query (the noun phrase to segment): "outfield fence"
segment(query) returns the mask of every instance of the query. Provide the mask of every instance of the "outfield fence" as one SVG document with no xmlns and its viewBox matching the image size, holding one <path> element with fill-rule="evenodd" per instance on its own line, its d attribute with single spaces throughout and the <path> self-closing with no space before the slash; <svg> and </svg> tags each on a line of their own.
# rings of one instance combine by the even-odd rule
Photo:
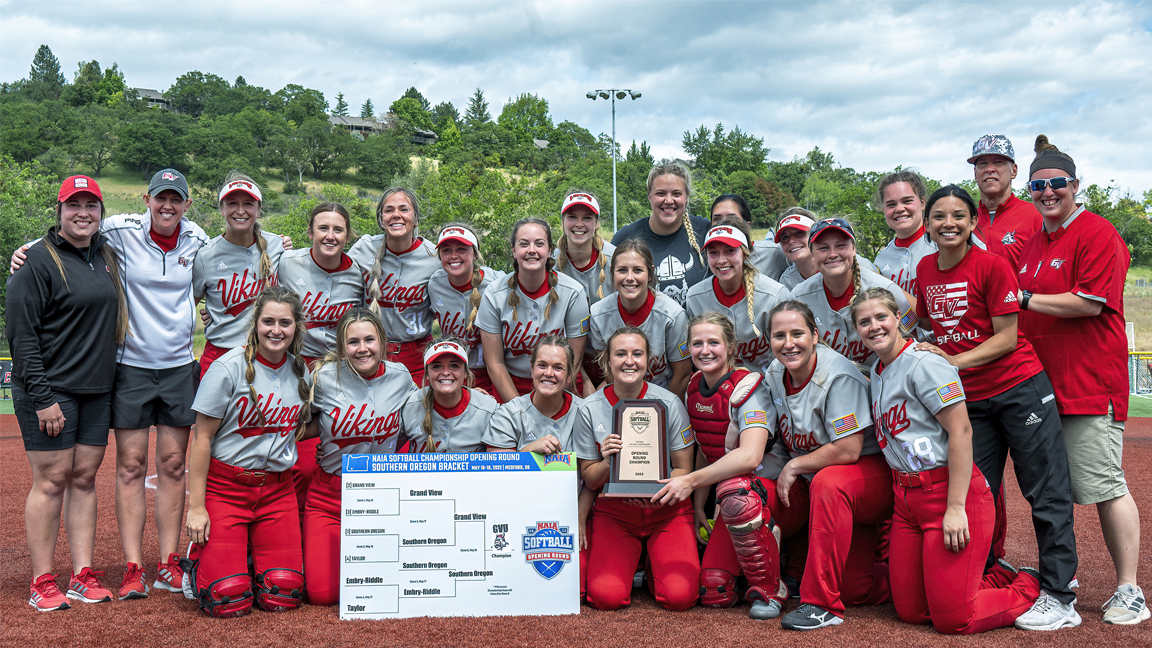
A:
<svg viewBox="0 0 1152 648">
<path fill-rule="evenodd" d="M 1152 394 L 1152 352 L 1134 352 L 1129 352 L 1128 367 L 1130 390 L 1130 394 Z"/>
</svg>

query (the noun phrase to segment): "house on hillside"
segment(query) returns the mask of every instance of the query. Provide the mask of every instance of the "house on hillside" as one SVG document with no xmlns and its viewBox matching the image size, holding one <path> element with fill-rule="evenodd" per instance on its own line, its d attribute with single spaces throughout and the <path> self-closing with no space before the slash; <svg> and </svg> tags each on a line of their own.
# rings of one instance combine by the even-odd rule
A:
<svg viewBox="0 0 1152 648">
<path fill-rule="evenodd" d="M 171 110 L 171 104 L 169 100 L 164 97 L 163 93 L 153 89 L 139 88 L 133 88 L 140 99 L 145 102 L 148 108 L 152 108 L 157 107 L 166 110 Z"/>
<path fill-rule="evenodd" d="M 329 115 L 329 122 L 335 127 L 339 127 L 354 133 L 358 133 L 364 136 L 380 133 L 384 129 L 384 125 L 373 119 L 366 119 L 358 117 L 335 115 Z"/>
</svg>

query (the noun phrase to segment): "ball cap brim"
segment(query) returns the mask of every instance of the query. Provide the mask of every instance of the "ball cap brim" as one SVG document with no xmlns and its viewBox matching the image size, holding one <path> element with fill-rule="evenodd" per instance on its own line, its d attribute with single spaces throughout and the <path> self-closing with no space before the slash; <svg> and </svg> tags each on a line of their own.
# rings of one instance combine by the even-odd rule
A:
<svg viewBox="0 0 1152 648">
<path fill-rule="evenodd" d="M 444 355 L 448 355 L 456 357 L 465 363 L 468 363 L 468 353 L 460 344 L 450 341 L 442 341 L 433 344 L 424 352 L 424 365 L 426 366 L 438 358 Z"/>
<path fill-rule="evenodd" d="M 814 224 L 813 220 L 805 216 L 797 214 L 786 217 L 779 223 L 774 237 L 775 242 L 779 243 L 782 236 L 782 232 L 786 229 L 790 228 L 805 232 L 809 232 Z"/>
<path fill-rule="evenodd" d="M 749 243 L 744 233 L 737 229 L 728 225 L 721 225 L 710 229 L 705 239 L 704 248 L 717 243 L 726 245 L 733 248 L 744 247 L 748 247 Z"/>
<path fill-rule="evenodd" d="M 474 234 L 466 229 L 459 227 L 448 226 L 444 228 L 439 234 L 437 242 L 437 247 L 449 242 L 458 242 L 475 248 L 478 246 L 478 242 Z"/>
<path fill-rule="evenodd" d="M 812 227 L 809 239 L 809 246 L 813 245 L 819 236 L 830 230 L 840 231 L 854 241 L 856 240 L 852 226 L 846 220 L 839 218 L 830 218 L 821 220 Z"/>
<path fill-rule="evenodd" d="M 574 193 L 564 199 L 561 211 L 563 216 L 568 210 L 577 205 L 583 205 L 589 208 L 598 216 L 600 215 L 600 207 L 596 198 L 586 193 Z"/>
<path fill-rule="evenodd" d="M 101 190 L 95 180 L 87 176 L 79 175 L 72 176 L 64 180 L 58 192 L 58 202 L 65 202 L 72 197 L 78 194 L 85 193 L 94 195 L 98 200 L 103 201 Z"/>
<path fill-rule="evenodd" d="M 244 180 L 238 180 L 227 183 L 221 190 L 217 199 L 222 200 L 231 193 L 239 192 L 246 193 L 257 201 L 262 203 L 262 194 L 258 186 L 251 182 Z"/>
</svg>

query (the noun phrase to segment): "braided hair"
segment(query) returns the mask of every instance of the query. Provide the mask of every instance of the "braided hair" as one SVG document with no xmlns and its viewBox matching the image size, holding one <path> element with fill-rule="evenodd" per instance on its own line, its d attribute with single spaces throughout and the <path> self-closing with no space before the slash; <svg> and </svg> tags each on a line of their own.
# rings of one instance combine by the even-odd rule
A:
<svg viewBox="0 0 1152 648">
<path fill-rule="evenodd" d="M 603 253 L 604 242 L 599 232 L 599 214 L 595 214 L 597 226 L 592 239 L 593 249 L 598 253 L 596 262 L 599 270 L 599 275 L 596 295 L 599 300 L 604 298 L 603 284 L 606 277 L 606 268 L 608 261 Z M 561 252 L 557 261 L 557 270 L 563 272 L 565 268 L 570 262 L 568 256 L 568 245 L 567 234 L 563 233 L 556 244 Z M 597 197 L 592 192 L 581 189 L 572 188 L 564 196 L 565 200 L 570 196 L 577 193 L 590 195 L 599 202 Z"/>
<path fill-rule="evenodd" d="M 647 177 L 646 184 L 648 193 L 651 194 L 652 189 L 655 179 L 663 175 L 669 174 L 677 176 L 683 181 L 686 198 L 690 198 L 692 190 L 692 181 L 690 172 L 684 164 L 678 161 L 664 161 L 652 168 Z M 701 250 L 686 207 L 683 216 L 683 225 L 686 231 L 690 244 L 697 254 L 702 264 L 707 265 Z"/>
<path fill-rule="evenodd" d="M 513 226 L 511 238 L 512 247 L 515 249 L 519 230 L 526 225 L 537 225 L 543 228 L 547 242 L 548 247 L 545 266 L 546 279 L 549 287 L 548 300 L 544 313 L 545 321 L 550 315 L 551 306 L 560 299 L 555 289 L 558 279 L 554 269 L 556 262 L 550 255 L 554 247 L 551 228 L 545 220 L 539 218 L 531 217 L 519 220 Z M 517 308 L 520 299 L 517 288 L 518 284 L 518 264 L 513 254 L 513 271 L 507 279 L 507 286 L 511 289 L 509 292 L 508 305 L 512 307 L 512 320 L 517 319 Z"/>
<path fill-rule="evenodd" d="M 484 261 L 479 247 L 473 247 L 473 255 L 471 279 L 471 291 L 469 299 L 470 310 L 467 319 L 466 330 L 472 331 L 482 296 L 480 288 L 483 278 L 481 269 Z M 479 241 L 479 237 L 473 226 L 460 222 L 453 222 L 444 225 L 441 229 L 450 228 L 459 228 L 469 231 Z"/>
<path fill-rule="evenodd" d="M 254 386 L 255 374 L 254 362 L 259 348 L 258 324 L 264 308 L 272 302 L 287 305 L 291 311 L 294 322 L 293 338 L 288 350 L 293 359 L 292 369 L 297 378 L 298 396 L 305 405 L 311 402 L 312 392 L 307 380 L 307 365 L 300 352 L 305 338 L 305 317 L 299 296 L 289 288 L 278 286 L 269 286 L 259 293 L 254 302 L 244 350 L 245 370 L 245 380 L 248 386 L 251 401 L 255 407 L 258 402 L 258 395 Z M 300 410 L 296 435 L 298 439 L 303 431 L 303 426 L 311 419 L 311 406 L 303 406 Z M 265 425 L 264 413 L 260 408 L 256 407 L 259 425 Z"/>
<path fill-rule="evenodd" d="M 421 430 L 425 435 L 425 450 L 434 451 L 437 446 L 434 440 L 432 432 L 433 428 L 433 415 L 435 402 L 433 390 L 429 384 L 427 368 L 425 368 L 424 381 L 425 392 L 422 403 L 425 413 L 421 426 Z M 439 343 L 446 342 L 453 342 L 467 350 L 467 345 L 464 341 L 456 337 L 449 336 L 432 341 L 425 347 L 424 351 Z M 466 375 L 465 388 L 470 390 L 474 385 L 475 377 L 470 368 L 467 361 L 462 361 Z M 446 444 L 444 452 L 448 452 Z"/>
<path fill-rule="evenodd" d="M 258 271 L 258 280 L 267 280 L 272 274 L 272 262 L 267 250 L 267 244 L 262 235 L 262 229 L 259 220 L 261 213 L 261 202 L 257 200 L 257 219 L 253 226 L 253 233 L 254 241 L 260 256 Z M 221 189 L 234 182 L 243 182 L 251 184 L 262 194 L 260 187 L 251 177 L 233 168 L 225 178 Z M 223 203 L 219 208 L 223 211 Z"/>
</svg>

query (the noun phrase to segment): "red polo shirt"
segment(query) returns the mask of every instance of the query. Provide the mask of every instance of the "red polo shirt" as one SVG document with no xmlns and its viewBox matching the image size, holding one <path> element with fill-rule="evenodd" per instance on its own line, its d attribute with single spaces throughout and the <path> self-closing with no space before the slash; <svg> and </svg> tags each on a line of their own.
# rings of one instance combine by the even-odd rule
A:
<svg viewBox="0 0 1152 648">
<path fill-rule="evenodd" d="M 1020 257 L 1018 278 L 1021 289 L 1037 294 L 1057 294 L 1069 292 L 1105 304 L 1097 317 L 1059 318 L 1021 310 L 1019 317 L 1020 328 L 1033 346 L 1054 386 L 1060 413 L 1064 415 L 1103 415 L 1111 402 L 1116 421 L 1126 421 L 1128 411 L 1127 343 L 1123 311 L 1123 289 L 1131 255 L 1111 222 L 1081 208 L 1053 234 L 1041 230 L 1026 243 Z"/>
<path fill-rule="evenodd" d="M 1006 258 L 1014 270 L 1019 268 L 1018 261 L 1027 240 L 1043 227 L 1043 218 L 1032 203 L 1020 199 L 1011 194 L 1008 199 L 997 208 L 994 218 L 982 202 L 978 206 L 978 218 L 975 234 L 986 246 L 989 252 Z"/>
</svg>

